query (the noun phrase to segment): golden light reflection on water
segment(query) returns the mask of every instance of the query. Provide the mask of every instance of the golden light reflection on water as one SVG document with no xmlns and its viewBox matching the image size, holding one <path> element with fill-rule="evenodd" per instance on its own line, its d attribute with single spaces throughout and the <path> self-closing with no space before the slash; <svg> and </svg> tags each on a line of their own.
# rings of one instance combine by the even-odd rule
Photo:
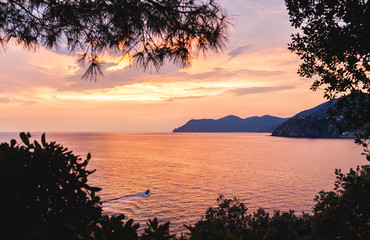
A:
<svg viewBox="0 0 370 240">
<path fill-rule="evenodd" d="M 271 212 L 275 209 L 287 210 L 292 209 L 299 213 L 303 211 L 310 212 L 314 203 L 313 198 L 318 191 L 332 189 L 335 178 L 333 169 L 341 168 L 346 172 L 352 167 L 365 163 L 360 147 L 356 146 L 351 139 L 303 139 L 271 137 L 266 134 L 237 133 L 77 133 L 47 134 L 47 139 L 63 143 L 77 154 L 84 156 L 90 151 L 92 155 L 90 168 L 98 170 L 88 179 L 91 185 L 104 188 L 100 194 L 103 201 L 118 198 L 122 198 L 102 205 L 107 214 L 123 213 L 129 218 L 133 218 L 143 226 L 147 219 L 157 217 L 163 221 L 171 221 L 171 229 L 176 232 L 185 231 L 183 224 L 193 223 L 200 218 L 208 207 L 215 206 L 218 194 L 223 194 L 227 197 L 239 197 L 252 212 L 261 206 Z M 153 193 L 148 197 L 138 196 L 134 194 L 142 193 L 148 189 Z"/>
</svg>

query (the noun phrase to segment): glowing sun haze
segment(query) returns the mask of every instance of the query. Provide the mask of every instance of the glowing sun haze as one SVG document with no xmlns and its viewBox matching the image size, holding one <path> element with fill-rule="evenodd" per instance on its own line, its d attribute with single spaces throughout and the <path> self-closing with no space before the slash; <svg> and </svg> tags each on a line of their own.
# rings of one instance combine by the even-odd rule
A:
<svg viewBox="0 0 370 240">
<path fill-rule="evenodd" d="M 190 119 L 205 118 L 219 118 L 231 114 L 243 117 L 270 115 L 289 117 L 302 110 L 313 107 L 323 102 L 322 93 L 309 91 L 312 80 L 302 79 L 296 74 L 300 60 L 286 49 L 290 39 L 290 34 L 296 31 L 290 26 L 288 14 L 283 0 L 225 0 L 220 3 L 235 17 L 229 40 L 223 54 L 209 54 L 207 58 L 194 59 L 191 69 L 181 69 L 176 66 L 167 65 L 158 72 L 146 73 L 134 67 L 124 67 L 129 63 L 129 59 L 124 59 L 119 67 L 114 64 L 119 58 L 104 58 L 105 63 L 104 77 L 95 82 L 87 81 L 80 79 L 84 71 L 76 63 L 76 58 L 59 51 L 50 51 L 43 49 L 33 52 L 26 51 L 20 47 L 12 46 L 0 54 L 0 131 L 39 131 L 43 132 L 62 131 L 171 131 Z"/>
</svg>

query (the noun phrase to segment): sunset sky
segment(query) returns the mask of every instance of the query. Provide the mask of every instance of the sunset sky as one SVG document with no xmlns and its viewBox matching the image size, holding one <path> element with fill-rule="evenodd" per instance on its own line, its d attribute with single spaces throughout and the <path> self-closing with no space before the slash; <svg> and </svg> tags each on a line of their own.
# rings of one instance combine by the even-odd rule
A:
<svg viewBox="0 0 370 240">
<path fill-rule="evenodd" d="M 176 66 L 166 66 L 158 72 L 146 73 L 134 67 L 118 68 L 112 63 L 105 63 L 104 77 L 95 82 L 80 79 L 84 71 L 77 65 L 75 56 L 69 56 L 60 51 L 41 49 L 35 52 L 25 50 L 16 46 L 9 46 L 6 51 L 0 53 L 0 132 L 14 131 L 49 132 L 115 131 L 136 132 L 148 131 L 155 132 L 168 132 L 192 119 L 207 118 L 219 118 L 229 115 L 236 115 L 244 118 L 252 116 L 272 115 L 283 117 L 290 117 L 298 112 L 315 106 L 325 101 L 322 97 L 323 93 L 309 90 L 312 80 L 300 78 L 296 73 L 300 62 L 298 57 L 287 50 L 287 45 L 290 41 L 290 34 L 297 31 L 290 26 L 288 14 L 283 0 L 225 0 L 221 3 L 234 17 L 229 39 L 224 52 L 217 54 L 209 54 L 207 58 L 201 58 L 194 60 L 191 68 L 181 69 Z"/>
</svg>

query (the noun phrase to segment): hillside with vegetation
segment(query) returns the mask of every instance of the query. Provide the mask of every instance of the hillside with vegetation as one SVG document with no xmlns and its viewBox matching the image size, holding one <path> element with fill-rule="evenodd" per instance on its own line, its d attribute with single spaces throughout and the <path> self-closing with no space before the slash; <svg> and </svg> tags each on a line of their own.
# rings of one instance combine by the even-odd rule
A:
<svg viewBox="0 0 370 240">
<path fill-rule="evenodd" d="M 335 125 L 331 122 L 329 118 L 330 116 L 328 112 L 334 105 L 336 101 L 329 101 L 319 105 L 313 108 L 299 112 L 294 116 L 283 123 L 272 132 L 272 136 L 291 137 L 318 138 L 336 138 L 341 136 L 341 135 Z"/>
</svg>

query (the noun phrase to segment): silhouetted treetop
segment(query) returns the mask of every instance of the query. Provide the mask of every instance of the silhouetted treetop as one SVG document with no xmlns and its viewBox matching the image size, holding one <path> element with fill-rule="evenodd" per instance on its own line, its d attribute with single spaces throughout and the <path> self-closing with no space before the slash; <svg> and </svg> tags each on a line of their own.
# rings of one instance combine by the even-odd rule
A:
<svg viewBox="0 0 370 240">
<path fill-rule="evenodd" d="M 370 83 L 369 73 L 370 69 L 370 6 L 368 1 L 360 0 L 332 0 L 328 1 L 316 0 L 286 0 L 286 4 L 288 8 L 291 22 L 294 27 L 301 29 L 301 32 L 292 35 L 292 43 L 289 44 L 289 49 L 299 55 L 304 62 L 300 65 L 299 74 L 306 77 L 320 76 L 314 82 L 312 88 L 315 90 L 321 86 L 325 86 L 325 96 L 329 98 L 333 98 L 340 92 L 357 92 L 359 91 L 369 93 Z"/>
<path fill-rule="evenodd" d="M 370 162 L 370 153 L 366 139 L 370 138 L 370 13 L 370 3 L 366 0 L 332 0 L 328 1 L 318 0 L 285 0 L 293 27 L 300 29 L 300 32 L 292 35 L 292 41 L 289 45 L 289 49 L 297 54 L 303 60 L 298 71 L 301 76 L 311 78 L 315 77 L 312 87 L 314 91 L 324 86 L 324 96 L 330 100 L 340 96 L 345 96 L 338 100 L 331 112 L 333 119 L 339 120 L 340 128 L 351 128 L 358 132 L 356 141 L 365 147 L 365 153 Z"/>
<path fill-rule="evenodd" d="M 101 54 L 112 54 L 122 56 L 122 62 L 134 59 L 137 64 L 145 69 L 152 66 L 158 69 L 167 61 L 178 64 L 182 67 L 188 66 L 191 62 L 192 58 L 209 50 L 218 52 L 224 45 L 229 24 L 228 18 L 220 5 L 213 0 L 200 1 L 194 0 L 84 0 L 66 1 L 44 0 L 10 0 L 0 2 L 0 44 L 4 47 L 12 41 L 29 49 L 41 46 L 52 48 L 60 46 L 66 47 L 72 52 L 81 52 L 79 62 L 84 64 L 87 60 L 90 64 L 83 78 L 94 77 L 102 74 L 100 67 L 102 62 Z"/>
</svg>

